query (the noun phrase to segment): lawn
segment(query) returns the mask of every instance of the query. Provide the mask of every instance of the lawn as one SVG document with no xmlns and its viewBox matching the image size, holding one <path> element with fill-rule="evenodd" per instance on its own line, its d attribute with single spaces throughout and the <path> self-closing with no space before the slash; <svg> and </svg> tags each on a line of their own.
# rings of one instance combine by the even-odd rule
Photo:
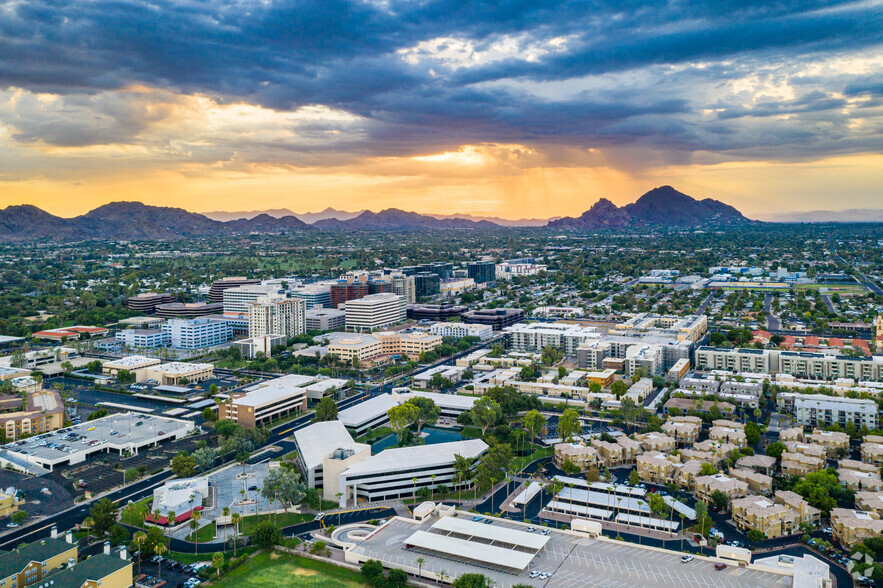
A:
<svg viewBox="0 0 883 588">
<path fill-rule="evenodd" d="M 554 448 L 551 447 L 541 448 L 534 451 L 529 455 L 513 459 L 512 471 L 519 472 L 531 462 L 538 459 L 554 455 Z"/>
<path fill-rule="evenodd" d="M 266 587 L 283 588 L 361 588 L 367 585 L 362 580 L 361 575 L 357 572 L 302 557 L 275 553 L 261 553 L 234 570 L 213 585 L 219 588 L 262 588 Z"/>
<path fill-rule="evenodd" d="M 153 499 L 151 496 L 122 509 L 121 510 L 121 521 L 126 524 L 140 527 L 142 526 L 141 513 L 145 513 L 148 509 L 148 505 Z"/>
<path fill-rule="evenodd" d="M 275 523 L 277 527 L 282 528 L 301 523 L 313 520 L 315 515 L 309 514 L 280 513 L 274 516 L 270 514 L 264 515 L 256 515 L 244 517 L 240 523 L 240 534 L 247 535 L 251 535 L 257 525 L 262 521 L 268 520 Z"/>
<path fill-rule="evenodd" d="M 207 542 L 213 540 L 217 533 L 216 528 L 216 524 L 213 522 L 208 525 L 199 528 L 195 534 L 195 538 L 193 533 L 187 536 L 187 541 L 194 541 L 198 543 Z"/>
</svg>

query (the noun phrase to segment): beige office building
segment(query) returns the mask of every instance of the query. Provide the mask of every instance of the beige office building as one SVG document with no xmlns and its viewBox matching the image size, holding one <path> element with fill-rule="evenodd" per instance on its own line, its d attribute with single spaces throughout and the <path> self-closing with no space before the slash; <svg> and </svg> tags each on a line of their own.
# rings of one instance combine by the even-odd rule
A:
<svg viewBox="0 0 883 588">
<path fill-rule="evenodd" d="M 278 299 L 262 298 L 255 303 L 248 305 L 249 337 L 253 338 L 271 335 L 280 335 L 290 338 L 305 332 L 305 320 L 306 304 L 304 300 L 297 298 Z"/>
<path fill-rule="evenodd" d="M 348 301 L 344 305 L 346 326 L 347 330 L 371 332 L 404 321 L 405 317 L 405 305 L 402 297 L 392 293 L 380 293 L 366 296 L 362 298 Z"/>
</svg>

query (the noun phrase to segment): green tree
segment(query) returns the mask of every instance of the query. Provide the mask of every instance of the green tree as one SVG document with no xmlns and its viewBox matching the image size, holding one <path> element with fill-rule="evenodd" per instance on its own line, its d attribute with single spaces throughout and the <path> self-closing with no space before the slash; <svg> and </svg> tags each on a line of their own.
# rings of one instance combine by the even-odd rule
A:
<svg viewBox="0 0 883 588">
<path fill-rule="evenodd" d="M 526 429 L 532 439 L 536 438 L 544 428 L 546 423 L 545 417 L 536 409 L 532 409 L 525 415 L 524 420 L 525 429 Z"/>
<path fill-rule="evenodd" d="M 29 516 L 26 510 L 19 510 L 12 514 L 11 521 L 16 524 L 20 524 L 24 522 Z"/>
<path fill-rule="evenodd" d="M 191 457 L 198 472 L 205 472 L 211 469 L 214 465 L 217 455 L 217 451 L 214 449 L 209 447 L 206 447 L 195 450 Z"/>
<path fill-rule="evenodd" d="M 761 436 L 761 432 L 757 424 L 750 421 L 746 423 L 746 424 L 744 429 L 748 445 L 752 447 L 757 445 L 760 441 Z"/>
<path fill-rule="evenodd" d="M 268 520 L 259 522 L 252 534 L 252 539 L 257 546 L 264 549 L 268 549 L 273 547 L 281 542 L 282 536 L 281 532 L 278 527 Z"/>
<path fill-rule="evenodd" d="M 196 470 L 196 464 L 193 458 L 183 451 L 177 454 L 172 460 L 171 465 L 171 469 L 174 474 L 179 477 L 188 477 L 193 475 Z"/>
<path fill-rule="evenodd" d="M 569 443 L 575 435 L 579 435 L 582 431 L 582 426 L 580 421 L 578 412 L 574 409 L 570 408 L 565 410 L 559 418 L 558 427 L 558 436 Z"/>
<path fill-rule="evenodd" d="M 370 586 L 377 587 L 384 583 L 385 579 L 383 566 L 381 562 L 377 560 L 367 560 L 362 565 L 360 569 L 361 575 Z"/>
<path fill-rule="evenodd" d="M 386 412 L 390 421 L 390 426 L 396 434 L 400 442 L 402 441 L 409 430 L 418 421 L 420 410 L 417 405 L 409 403 L 404 403 L 393 407 Z"/>
<path fill-rule="evenodd" d="M 712 501 L 716 507 L 722 511 L 726 510 L 729 502 L 727 495 L 723 491 L 717 490 L 712 493 L 711 497 Z"/>
<path fill-rule="evenodd" d="M 337 419 L 338 411 L 337 406 L 330 397 L 325 397 L 320 400 L 316 407 L 313 422 L 317 422 L 332 421 Z"/>
<path fill-rule="evenodd" d="M 202 416 L 203 420 L 211 422 L 217 419 L 217 416 L 214 410 L 210 407 L 206 407 L 202 412 Z"/>
<path fill-rule="evenodd" d="M 754 529 L 750 529 L 747 533 L 747 537 L 750 542 L 755 543 L 759 543 L 767 539 L 767 536 L 762 532 L 758 530 Z"/>
<path fill-rule="evenodd" d="M 700 475 L 705 476 L 717 474 L 718 470 L 711 463 L 703 462 L 700 466 Z"/>
<path fill-rule="evenodd" d="M 786 449 L 784 444 L 780 442 L 774 442 L 767 446 L 766 453 L 767 456 L 775 457 L 776 459 L 780 459 L 782 454 Z"/>
<path fill-rule="evenodd" d="M 621 380 L 616 380 L 610 387 L 611 392 L 618 398 L 625 394 L 628 388 L 625 382 Z"/>
<path fill-rule="evenodd" d="M 419 408 L 415 422 L 417 429 L 418 434 L 424 425 L 431 425 L 437 422 L 439 415 L 439 411 L 435 403 L 432 399 L 423 397 L 414 397 L 407 402 Z"/>
<path fill-rule="evenodd" d="M 637 471 L 636 469 L 631 470 L 631 471 L 629 475 L 629 483 L 634 486 L 640 483 L 640 476 Z"/>
<path fill-rule="evenodd" d="M 493 588 L 494 584 L 491 580 L 482 574 L 476 573 L 467 573 L 458 577 L 452 584 L 453 588 Z"/>
<path fill-rule="evenodd" d="M 473 424 L 482 428 L 482 436 L 485 435 L 488 428 L 497 424 L 502 417 L 502 410 L 499 404 L 495 401 L 487 396 L 481 396 L 475 403 L 470 411 L 470 417 Z"/>
<path fill-rule="evenodd" d="M 118 515 L 118 510 L 115 504 L 107 498 L 103 498 L 93 505 L 90 511 L 90 517 L 92 520 L 92 529 L 99 537 L 103 537 L 117 521 Z"/>
</svg>

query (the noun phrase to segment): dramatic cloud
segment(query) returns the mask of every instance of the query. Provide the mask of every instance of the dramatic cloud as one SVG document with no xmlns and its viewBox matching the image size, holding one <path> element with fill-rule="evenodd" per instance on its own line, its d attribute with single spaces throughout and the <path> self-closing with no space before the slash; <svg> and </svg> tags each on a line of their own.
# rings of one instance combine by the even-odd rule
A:
<svg viewBox="0 0 883 588">
<path fill-rule="evenodd" d="M 635 176 L 674 165 L 764 161 L 805 162 L 836 156 L 858 156 L 883 151 L 883 13 L 880 2 L 676 0 L 658 2 L 366 0 L 92 1 L 14 0 L 0 6 L 0 180 L 73 177 L 111 162 L 115 172 L 156 168 L 189 175 L 231 171 L 246 174 L 261 170 L 358 170 L 366 174 L 423 176 L 432 162 L 463 163 L 505 176 L 536 168 L 612 169 Z"/>
</svg>

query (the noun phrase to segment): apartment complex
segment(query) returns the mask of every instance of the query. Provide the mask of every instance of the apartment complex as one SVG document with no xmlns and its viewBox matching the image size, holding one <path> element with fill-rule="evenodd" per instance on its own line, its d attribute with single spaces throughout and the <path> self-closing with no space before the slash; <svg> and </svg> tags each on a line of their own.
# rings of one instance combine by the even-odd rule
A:
<svg viewBox="0 0 883 588">
<path fill-rule="evenodd" d="M 63 565 L 69 565 L 77 562 L 78 552 L 78 544 L 73 539 L 72 534 L 68 532 L 66 540 L 59 539 L 53 527 L 53 537 L 20 546 L 11 551 L 0 553 L 0 585 L 4 588 L 22 588 L 33 585 L 44 580 Z"/>
<path fill-rule="evenodd" d="M 388 277 L 391 287 L 391 292 L 402 297 L 405 304 L 414 304 L 417 299 L 416 292 L 415 277 L 399 273 L 394 273 Z"/>
<path fill-rule="evenodd" d="M 0 424 L 7 440 L 12 441 L 19 439 L 23 435 L 35 435 L 58 429 L 64 426 L 64 404 L 58 392 L 53 390 L 42 390 L 28 394 L 25 406 L 20 396 L 2 397 L 12 402 L 3 403 L 3 411 L 0 415 Z"/>
<path fill-rule="evenodd" d="M 834 537 L 841 545 L 851 546 L 867 538 L 883 536 L 883 522 L 879 513 L 871 511 L 862 511 L 839 508 L 833 508 L 830 514 L 831 525 Z"/>
<path fill-rule="evenodd" d="M 868 399 L 851 398 L 818 394 L 798 394 L 787 392 L 777 394 L 777 405 L 783 408 L 790 404 L 797 424 L 803 426 L 818 426 L 822 427 L 831 426 L 836 424 L 843 428 L 849 423 L 853 423 L 860 428 L 864 426 L 874 430 L 878 425 L 878 408 L 875 401 Z"/>
<path fill-rule="evenodd" d="M 877 382 L 883 380 L 883 356 L 862 356 L 858 357 L 805 352 L 787 351 L 772 349 L 726 348 L 703 346 L 696 350 L 696 369 L 703 371 L 720 370 L 734 372 L 748 372 L 770 374 L 782 373 L 799 377 L 809 377 L 817 379 L 832 380 L 843 378 Z"/>
<path fill-rule="evenodd" d="M 819 524 L 820 511 L 811 506 L 794 492 L 778 491 L 773 500 L 762 496 L 748 496 L 733 500 L 731 505 L 733 522 L 743 531 L 754 530 L 760 531 L 768 538 L 775 538 L 800 532 L 800 525 L 806 523 L 815 526 Z"/>
<path fill-rule="evenodd" d="M 430 326 L 430 333 L 444 337 L 452 337 L 458 339 L 464 337 L 476 337 L 483 341 L 493 337 L 493 330 L 491 326 L 487 325 L 458 323 L 452 322 L 439 322 Z"/>
<path fill-rule="evenodd" d="M 577 348 L 588 342 L 598 340 L 600 336 L 595 327 L 584 327 L 579 324 L 563 323 L 523 323 L 506 327 L 503 330 L 511 344 L 511 348 L 516 351 L 529 351 L 540 352 L 546 347 L 550 346 L 560 349 L 568 356 L 575 356 Z"/>
<path fill-rule="evenodd" d="M 371 331 L 384 328 L 403 321 L 405 317 L 405 311 L 403 297 L 390 293 L 380 293 L 345 302 L 345 322 L 347 330 L 360 331 Z"/>
</svg>

